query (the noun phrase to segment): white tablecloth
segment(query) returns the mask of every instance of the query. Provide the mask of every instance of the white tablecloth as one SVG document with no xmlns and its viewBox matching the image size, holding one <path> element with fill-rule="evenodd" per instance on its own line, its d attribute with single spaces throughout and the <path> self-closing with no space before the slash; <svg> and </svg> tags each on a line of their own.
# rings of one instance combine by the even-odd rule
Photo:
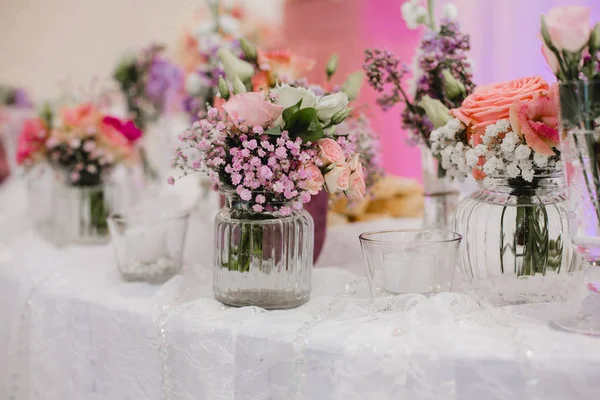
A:
<svg viewBox="0 0 600 400">
<path fill-rule="evenodd" d="M 203 212 L 190 226 L 188 264 L 185 273 L 160 286 L 120 281 L 109 246 L 56 248 L 29 230 L 25 222 L 21 186 L 12 183 L 0 191 L 0 332 L 0 399 L 111 399 L 151 400 L 158 399 L 257 400 L 320 399 L 469 399 L 570 399 L 597 398 L 600 391 L 600 340 L 559 332 L 548 327 L 548 320 L 569 310 L 572 304 L 553 303 L 495 308 L 483 300 L 458 293 L 447 293 L 428 298 L 417 295 L 406 295 L 373 304 L 367 299 L 358 234 L 370 228 L 418 227 L 418 221 L 383 221 L 373 224 L 330 229 L 320 266 L 314 269 L 312 300 L 295 310 L 269 312 L 254 307 L 228 308 L 213 300 L 208 262 L 210 250 L 210 212 Z"/>
</svg>

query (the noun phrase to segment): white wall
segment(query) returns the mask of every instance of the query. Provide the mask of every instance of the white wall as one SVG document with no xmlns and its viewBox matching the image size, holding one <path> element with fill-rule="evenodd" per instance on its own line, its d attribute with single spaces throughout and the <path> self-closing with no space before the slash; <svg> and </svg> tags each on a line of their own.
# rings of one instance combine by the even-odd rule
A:
<svg viewBox="0 0 600 400">
<path fill-rule="evenodd" d="M 72 88 L 84 87 L 89 88 L 94 76 L 106 80 L 122 54 L 137 49 L 154 41 L 175 45 L 183 29 L 191 21 L 193 12 L 203 6 L 203 0 L 0 0 L 0 83 L 9 83 L 23 86 L 30 90 L 36 101 L 58 96 L 59 83 L 69 81 Z M 280 0 L 246 0 L 264 18 L 281 15 Z"/>
</svg>

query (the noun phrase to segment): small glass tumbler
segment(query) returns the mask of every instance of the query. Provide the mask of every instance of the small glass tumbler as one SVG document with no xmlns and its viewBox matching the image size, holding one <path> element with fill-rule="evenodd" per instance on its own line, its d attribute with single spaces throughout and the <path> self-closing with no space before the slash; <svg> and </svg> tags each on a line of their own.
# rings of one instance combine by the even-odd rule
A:
<svg viewBox="0 0 600 400">
<path fill-rule="evenodd" d="M 154 284 L 161 284 L 182 271 L 183 263 L 183 254 L 189 214 L 185 212 L 166 214 L 154 211 L 134 212 L 123 215 L 111 215 L 108 219 L 108 223 L 111 239 L 119 270 L 123 279 L 127 281 L 143 281 Z"/>
<path fill-rule="evenodd" d="M 426 295 L 450 291 L 457 266 L 457 252 L 462 236 L 453 232 L 437 230 L 408 230 L 404 231 L 390 231 L 368 232 L 361 234 L 359 238 L 367 270 L 367 276 L 372 298 L 393 296 L 400 294 L 414 293 Z"/>
</svg>

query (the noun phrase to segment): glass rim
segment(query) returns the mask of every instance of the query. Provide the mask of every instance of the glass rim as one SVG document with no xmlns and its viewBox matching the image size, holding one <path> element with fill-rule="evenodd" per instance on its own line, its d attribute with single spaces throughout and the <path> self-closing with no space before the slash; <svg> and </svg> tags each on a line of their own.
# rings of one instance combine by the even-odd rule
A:
<svg viewBox="0 0 600 400">
<path fill-rule="evenodd" d="M 147 218 L 146 221 L 166 221 L 173 220 L 184 219 L 188 218 L 192 213 L 188 210 L 172 211 L 156 215 L 155 210 L 153 212 L 147 211 L 139 211 L 119 213 L 111 213 L 106 219 L 111 220 L 117 222 L 128 222 L 137 216 L 151 216 L 151 218 Z"/>
<path fill-rule="evenodd" d="M 434 229 L 407 229 L 405 230 L 390 230 L 372 231 L 364 232 L 359 235 L 359 240 L 362 242 L 376 244 L 401 246 L 412 245 L 428 245 L 444 243 L 460 242 L 464 236 L 454 231 Z M 394 242 L 369 238 L 371 236 L 392 233 L 400 233 L 404 234 L 409 233 L 425 233 L 427 232 L 435 232 L 447 234 L 454 236 L 450 239 L 438 240 L 432 240 L 417 242 Z"/>
</svg>

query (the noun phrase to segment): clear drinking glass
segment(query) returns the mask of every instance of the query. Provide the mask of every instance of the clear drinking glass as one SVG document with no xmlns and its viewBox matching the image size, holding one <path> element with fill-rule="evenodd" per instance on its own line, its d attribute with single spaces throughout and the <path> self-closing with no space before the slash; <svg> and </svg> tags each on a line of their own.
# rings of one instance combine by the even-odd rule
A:
<svg viewBox="0 0 600 400">
<path fill-rule="evenodd" d="M 459 201 L 459 194 L 460 182 L 446 175 L 444 170 L 440 167 L 438 159 L 432 154 L 430 149 L 426 146 L 422 144 L 421 151 L 423 175 L 424 195 L 423 229 L 451 229 L 453 216 Z"/>
<path fill-rule="evenodd" d="M 234 192 L 227 191 L 223 193 L 226 197 L 225 205 L 216 217 L 215 230 L 215 248 L 213 284 L 215 298 L 225 304 L 235 306 L 255 306 L 267 309 L 281 309 L 299 306 L 308 300 L 311 287 L 311 273 L 313 262 L 314 222 L 309 213 L 303 210 L 294 210 L 288 217 L 268 212 L 253 212 L 251 204 L 243 200 Z"/>
<path fill-rule="evenodd" d="M 364 259 L 367 269 L 367 276 L 372 298 L 391 296 L 408 293 L 429 294 L 451 291 L 457 263 L 456 255 L 462 236 L 453 232 L 437 230 L 409 230 L 405 231 L 384 231 L 363 233 L 359 237 Z"/>
<path fill-rule="evenodd" d="M 162 283 L 181 272 L 183 265 L 183 255 L 189 215 L 185 212 L 164 213 L 158 210 L 151 210 L 143 212 L 134 212 L 121 215 L 111 215 L 108 219 L 108 225 L 110 232 L 112 244 L 120 273 L 124 281 L 143 281 L 155 284 Z"/>
</svg>

